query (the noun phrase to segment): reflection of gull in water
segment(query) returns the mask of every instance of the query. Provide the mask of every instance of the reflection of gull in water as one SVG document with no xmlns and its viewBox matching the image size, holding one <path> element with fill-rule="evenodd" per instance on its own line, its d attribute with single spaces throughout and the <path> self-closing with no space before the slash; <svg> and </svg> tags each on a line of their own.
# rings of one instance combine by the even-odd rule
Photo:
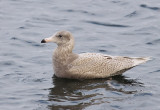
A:
<svg viewBox="0 0 160 110">
<path fill-rule="evenodd" d="M 106 79 L 102 79 L 82 80 L 76 80 L 62 79 L 54 77 L 53 78 L 53 83 L 54 87 L 50 89 L 49 96 L 49 101 L 53 104 L 48 107 L 52 110 L 65 109 L 69 109 L 73 110 L 78 109 L 83 109 L 87 107 L 92 105 L 96 105 L 104 103 L 109 103 L 113 101 L 121 101 L 125 100 L 130 96 L 134 96 L 132 95 L 136 94 L 142 90 L 139 90 L 143 88 L 143 84 L 132 79 L 129 79 L 121 75 L 119 75 Z M 136 87 L 136 92 L 135 90 Z"/>
<path fill-rule="evenodd" d="M 86 79 L 99 78 L 104 78 L 112 76 L 119 74 L 121 74 L 126 71 L 134 67 L 149 60 L 149 58 L 147 57 L 137 58 L 129 57 L 113 56 L 102 54 L 94 53 L 90 53 L 76 54 L 72 53 L 72 51 L 74 47 L 74 39 L 71 33 L 67 31 L 62 31 L 58 32 L 54 35 L 52 37 L 46 38 L 41 41 L 41 43 L 52 42 L 53 42 L 57 43 L 58 47 L 55 50 L 53 56 L 53 65 L 55 74 L 57 77 L 68 78 L 73 78 L 78 79 L 82 78 Z"/>
</svg>

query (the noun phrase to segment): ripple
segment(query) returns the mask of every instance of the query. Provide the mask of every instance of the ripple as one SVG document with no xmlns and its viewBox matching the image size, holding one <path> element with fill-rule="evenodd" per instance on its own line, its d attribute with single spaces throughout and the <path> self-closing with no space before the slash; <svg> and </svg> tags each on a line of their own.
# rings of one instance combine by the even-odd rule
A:
<svg viewBox="0 0 160 110">
<path fill-rule="evenodd" d="M 22 56 L 20 56 L 12 52 L 11 53 L 7 52 L 9 53 L 3 53 L 2 56 L 11 56 L 15 58 L 22 58 Z"/>
<path fill-rule="evenodd" d="M 157 73 L 158 72 L 159 74 L 160 70 L 159 68 L 158 70 L 150 72 L 151 73 Z"/>
<path fill-rule="evenodd" d="M 17 28 L 19 29 L 28 29 L 28 28 L 24 26 L 20 26 L 20 27 Z"/>
<path fill-rule="evenodd" d="M 113 27 L 124 28 L 129 27 L 131 26 L 125 25 L 116 24 L 106 23 L 95 21 L 84 21 L 91 24 L 99 25 L 102 26 Z"/>
<path fill-rule="evenodd" d="M 75 13 L 76 12 L 89 15 L 95 15 L 95 13 L 92 13 L 85 10 L 86 11 L 82 10 L 78 10 L 68 9 L 69 10 L 65 10 L 63 11 L 71 12 Z"/>
<path fill-rule="evenodd" d="M 43 47 L 43 45 L 39 45 L 41 44 L 33 41 L 22 40 L 26 43 L 29 44 L 31 44 L 33 46 L 39 47 Z"/>
<path fill-rule="evenodd" d="M 112 3 L 121 3 L 121 1 L 117 0 L 113 0 Z"/>
<path fill-rule="evenodd" d="M 122 109 L 120 106 L 116 105 L 112 105 L 110 106 L 116 109 Z"/>
<path fill-rule="evenodd" d="M 12 37 L 11 40 L 18 40 L 18 38 L 16 37 Z"/>
<path fill-rule="evenodd" d="M 157 11 L 158 10 L 160 10 L 160 8 L 158 7 L 152 7 L 148 6 L 145 4 L 141 4 L 140 7 L 149 9 Z"/>
<path fill-rule="evenodd" d="M 125 93 L 125 95 L 134 94 L 138 92 L 134 90 L 127 90 L 125 89 L 126 87 L 139 86 L 139 83 L 135 81 L 127 79 L 126 78 L 126 77 L 120 75 L 121 76 L 110 77 L 113 79 L 103 79 L 85 80 L 77 80 L 61 79 L 54 77 L 53 78 L 53 84 L 56 85 L 52 88 L 51 89 L 50 87 L 49 100 L 52 104 L 52 105 L 47 106 L 55 109 L 56 108 L 61 108 L 66 109 L 71 107 L 74 108 L 83 108 L 87 106 L 105 103 L 109 103 L 109 100 L 118 100 L 118 98 L 116 97 L 115 99 L 115 96 L 123 96 Z M 105 94 L 109 94 L 109 98 L 108 95 Z M 110 83 L 110 84 L 107 83 L 111 82 Z"/>
<path fill-rule="evenodd" d="M 148 45 L 156 45 L 160 44 L 160 39 L 157 39 L 150 42 L 145 43 Z"/>
<path fill-rule="evenodd" d="M 15 40 L 20 41 L 27 44 L 37 47 L 44 47 L 44 45 L 41 45 L 41 44 L 34 41 L 28 40 L 24 40 L 17 37 L 12 37 L 11 40 Z"/>
<path fill-rule="evenodd" d="M 26 28 L 22 26 L 20 27 L 18 28 L 20 29 L 24 29 Z"/>
<path fill-rule="evenodd" d="M 32 20 L 27 20 L 26 22 L 34 24 L 32 23 L 39 23 L 37 24 L 41 23 L 42 25 L 42 23 L 47 24 L 63 24 L 63 23 L 68 21 L 69 20 L 65 18 L 59 19 L 61 18 L 57 19 L 53 19 L 48 17 L 41 16 L 43 17 L 33 17 Z"/>
<path fill-rule="evenodd" d="M 135 96 L 153 96 L 153 94 L 151 93 L 140 93 L 138 94 L 133 95 Z"/>
<path fill-rule="evenodd" d="M 42 79 L 35 79 L 32 81 L 37 82 L 42 82 L 47 80 L 44 78 L 40 78 Z"/>
<path fill-rule="evenodd" d="M 133 17 L 137 15 L 137 11 L 135 11 L 125 16 L 126 17 Z"/>
<path fill-rule="evenodd" d="M 133 79 L 129 79 L 126 77 L 122 75 L 117 75 L 113 77 L 112 78 L 112 79 L 118 81 L 118 85 L 119 83 L 122 84 L 126 85 L 139 86 L 143 86 L 143 83 L 136 81 L 138 80 Z"/>
<path fill-rule="evenodd" d="M 15 62 L 13 61 L 0 61 L 0 65 L 5 66 L 10 66 L 15 65 Z"/>
<path fill-rule="evenodd" d="M 41 103 L 42 104 L 49 104 L 47 100 L 38 100 L 37 102 Z"/>
<path fill-rule="evenodd" d="M 98 51 L 103 53 L 104 52 L 109 52 L 107 50 L 101 49 Z"/>
</svg>

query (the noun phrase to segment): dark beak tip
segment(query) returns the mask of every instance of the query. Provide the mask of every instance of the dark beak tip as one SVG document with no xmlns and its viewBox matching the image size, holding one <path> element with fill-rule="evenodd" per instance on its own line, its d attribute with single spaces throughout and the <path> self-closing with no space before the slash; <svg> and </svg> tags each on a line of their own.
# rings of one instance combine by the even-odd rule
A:
<svg viewBox="0 0 160 110">
<path fill-rule="evenodd" d="M 40 42 L 42 43 L 46 43 L 46 41 L 44 39 Z"/>
</svg>

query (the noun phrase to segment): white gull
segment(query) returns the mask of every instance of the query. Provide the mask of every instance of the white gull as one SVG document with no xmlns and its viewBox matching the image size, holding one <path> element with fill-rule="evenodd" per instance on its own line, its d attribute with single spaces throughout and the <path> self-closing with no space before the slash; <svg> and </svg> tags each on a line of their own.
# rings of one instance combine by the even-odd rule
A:
<svg viewBox="0 0 160 110">
<path fill-rule="evenodd" d="M 53 66 L 54 72 L 57 77 L 64 78 L 83 79 L 103 78 L 104 78 L 116 75 L 121 74 L 126 71 L 140 64 L 144 63 L 151 59 L 148 57 L 132 57 L 116 56 L 112 56 L 104 54 L 96 53 L 90 53 L 76 54 L 72 52 L 72 51 L 74 47 L 74 38 L 72 34 L 70 32 L 66 31 L 61 31 L 54 34 L 54 35 L 48 38 L 43 39 L 41 42 L 42 43 L 53 42 L 57 44 L 58 46 L 53 53 L 53 57 L 52 58 L 53 62 Z"/>
</svg>

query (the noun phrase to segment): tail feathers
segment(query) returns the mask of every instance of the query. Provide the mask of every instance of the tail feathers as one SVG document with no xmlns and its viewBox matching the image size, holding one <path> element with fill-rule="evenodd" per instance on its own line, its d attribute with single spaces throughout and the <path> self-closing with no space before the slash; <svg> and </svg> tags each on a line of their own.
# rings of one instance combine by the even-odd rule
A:
<svg viewBox="0 0 160 110">
<path fill-rule="evenodd" d="M 142 57 L 140 58 L 133 58 L 133 60 L 131 60 L 135 63 L 134 64 L 133 66 L 137 66 L 138 65 L 146 62 L 152 59 L 149 57 Z"/>
</svg>

